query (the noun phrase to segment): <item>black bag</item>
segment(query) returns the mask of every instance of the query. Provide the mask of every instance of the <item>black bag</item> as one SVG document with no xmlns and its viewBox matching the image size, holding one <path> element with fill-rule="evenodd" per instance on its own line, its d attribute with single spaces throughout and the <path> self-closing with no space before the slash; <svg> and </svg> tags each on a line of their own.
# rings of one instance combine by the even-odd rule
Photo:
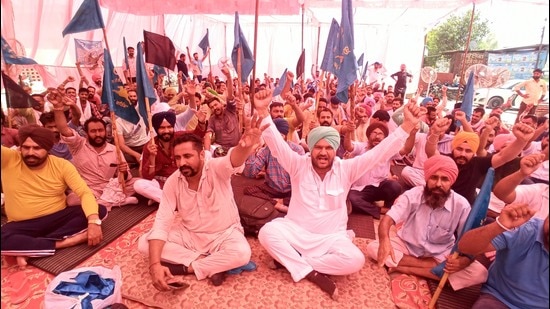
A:
<svg viewBox="0 0 550 309">
<path fill-rule="evenodd" d="M 267 200 L 252 196 L 247 195 L 243 195 L 241 201 L 237 203 L 242 225 L 246 235 L 257 236 L 261 227 L 275 218 L 283 216 L 284 214 L 275 209 L 271 200 Z"/>
</svg>

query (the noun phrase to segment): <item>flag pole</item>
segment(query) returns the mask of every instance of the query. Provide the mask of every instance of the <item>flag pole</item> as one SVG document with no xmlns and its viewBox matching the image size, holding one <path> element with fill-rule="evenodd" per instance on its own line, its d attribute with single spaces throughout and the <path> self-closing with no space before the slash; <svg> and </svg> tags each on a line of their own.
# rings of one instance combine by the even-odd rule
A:
<svg viewBox="0 0 550 309">
<path fill-rule="evenodd" d="M 472 2 L 473 7 L 472 8 L 470 21 L 468 34 L 466 44 L 464 51 L 464 53 L 460 74 L 460 81 L 463 81 L 467 57 L 468 54 L 471 37 L 475 15 L 475 2 Z M 458 87 L 457 101 L 460 96 L 460 88 L 462 87 Z"/>
<path fill-rule="evenodd" d="M 241 133 L 244 127 L 243 110 L 244 99 L 242 83 L 241 77 L 242 75 L 241 54 L 242 49 L 240 45 L 237 50 L 237 73 L 238 79 L 239 97 L 241 101 L 241 105 L 240 109 L 238 106 L 238 116 L 239 124 L 241 131 Z M 252 90 L 254 87 L 253 83 L 250 87 Z"/>
<path fill-rule="evenodd" d="M 114 136 L 113 140 L 115 144 L 116 150 L 116 154 L 117 164 L 120 165 L 122 161 L 121 149 L 120 148 L 120 143 L 118 139 L 116 120 L 114 110 L 111 109 L 110 112 L 111 125 L 112 129 L 112 133 Z M 125 183 L 124 174 L 118 171 L 118 179 L 121 186 L 124 194 L 126 195 Z M 102 30 L 105 43 L 107 51 L 110 56 L 110 50 L 107 38 L 106 30 L 103 26 Z M 103 81 L 104 83 L 107 81 Z M 113 94 L 108 94 L 111 95 Z"/>
<path fill-rule="evenodd" d="M 258 27 L 259 5 L 259 0 L 255 0 L 255 9 L 254 32 L 254 48 L 253 46 L 254 61 L 252 73 L 252 81 L 253 81 L 250 86 L 250 118 L 253 114 L 254 110 L 254 105 L 255 87 L 253 87 L 254 83 L 256 79 L 256 66 L 257 44 Z M 239 52 L 239 56 L 240 58 L 240 54 Z"/>
<path fill-rule="evenodd" d="M 9 95 L 7 89 L 6 90 L 5 94 L 6 98 L 7 112 L 8 124 L 8 128 L 12 129 L 12 116 L 10 110 L 9 103 Z"/>
<path fill-rule="evenodd" d="M 448 279 L 449 273 L 445 272 L 439 282 L 438 286 L 431 299 L 428 307 L 429 309 L 433 309 Z M 459 254 L 456 250 L 452 255 L 451 259 L 454 259 L 458 258 Z"/>
</svg>

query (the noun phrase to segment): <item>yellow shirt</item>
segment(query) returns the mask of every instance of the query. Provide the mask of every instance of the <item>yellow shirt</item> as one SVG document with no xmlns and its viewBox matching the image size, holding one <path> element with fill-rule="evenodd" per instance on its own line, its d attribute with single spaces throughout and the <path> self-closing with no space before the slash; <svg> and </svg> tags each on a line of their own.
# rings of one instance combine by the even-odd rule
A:
<svg viewBox="0 0 550 309">
<path fill-rule="evenodd" d="M 524 94 L 529 94 L 529 98 L 523 98 L 522 101 L 528 105 L 532 105 L 537 106 L 542 95 L 546 95 L 547 87 L 546 82 L 540 78 L 538 82 L 532 78 L 520 83 L 513 88 L 514 91 L 518 91 L 522 88 L 525 88 Z"/>
<path fill-rule="evenodd" d="M 43 168 L 36 170 L 29 169 L 23 161 L 20 151 L 1 146 L 1 162 L 2 184 L 5 195 L 6 214 L 9 221 L 21 221 L 45 216 L 59 211 L 67 207 L 65 191 L 68 187 L 79 196 L 82 202 L 82 207 L 86 217 L 93 214 L 98 214 L 98 205 L 92 192 L 78 173 L 75 167 L 68 161 L 48 154 L 47 162 Z"/>
</svg>

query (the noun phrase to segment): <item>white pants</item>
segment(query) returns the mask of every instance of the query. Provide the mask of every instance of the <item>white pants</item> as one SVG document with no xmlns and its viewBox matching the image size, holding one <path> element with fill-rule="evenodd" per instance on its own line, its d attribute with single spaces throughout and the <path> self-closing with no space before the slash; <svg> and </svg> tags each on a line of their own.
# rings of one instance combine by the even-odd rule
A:
<svg viewBox="0 0 550 309">
<path fill-rule="evenodd" d="M 162 190 L 157 180 L 137 179 L 134 184 L 134 190 L 139 194 L 145 197 L 158 203 L 160 202 L 162 195 Z"/>
<path fill-rule="evenodd" d="M 455 291 L 464 288 L 486 282 L 488 275 L 488 271 L 479 261 L 475 261 L 465 268 L 448 276 L 448 280 L 451 286 Z M 390 242 L 394 252 L 395 260 L 394 262 L 390 256 L 387 257 L 384 263 L 387 267 L 397 267 L 404 255 L 409 255 L 409 251 L 407 248 L 405 243 L 398 237 L 390 237 Z M 379 240 L 370 242 L 367 246 L 367 255 L 372 259 L 376 261 L 378 257 Z M 436 262 L 440 263 L 443 261 L 438 261 Z"/>
<path fill-rule="evenodd" d="M 312 271 L 315 270 L 321 273 L 331 275 L 345 275 L 357 272 L 363 267 L 365 260 L 365 256 L 358 247 L 353 244 L 352 239 L 345 231 L 339 233 L 323 235 L 319 234 L 314 234 L 302 228 L 289 220 L 282 218 L 277 218 L 263 226 L 259 232 L 258 238 L 261 244 L 271 256 L 287 268 L 295 282 L 299 281 Z"/>
<path fill-rule="evenodd" d="M 408 166 L 405 166 L 402 171 L 401 173 L 401 177 L 404 182 L 408 185 L 412 187 L 421 186 L 425 186 L 424 170 L 422 169 L 412 167 Z"/>
<path fill-rule="evenodd" d="M 224 233 L 224 237 L 220 237 L 209 244 L 208 252 L 200 252 L 195 249 L 196 247 L 187 236 L 189 232 L 179 228 L 174 225 L 163 248 L 161 255 L 161 261 L 188 266 L 192 264 L 196 278 L 199 280 L 209 277 L 215 274 L 236 268 L 245 265 L 250 261 L 251 253 L 251 249 L 245 237 L 242 232 L 234 228 L 228 233 Z M 149 256 L 149 247 L 148 240 L 149 232 L 141 236 L 138 241 L 138 249 L 143 255 Z M 200 255 L 208 255 L 204 258 L 197 260 Z"/>
</svg>

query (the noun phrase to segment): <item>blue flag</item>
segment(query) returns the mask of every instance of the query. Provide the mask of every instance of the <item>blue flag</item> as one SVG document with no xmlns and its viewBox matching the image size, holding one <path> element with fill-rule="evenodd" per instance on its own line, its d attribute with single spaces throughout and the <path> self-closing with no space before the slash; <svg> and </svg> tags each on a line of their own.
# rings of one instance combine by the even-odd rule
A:
<svg viewBox="0 0 550 309">
<path fill-rule="evenodd" d="M 114 112 L 116 116 L 135 124 L 139 123 L 139 116 L 135 108 L 131 103 L 128 97 L 128 93 L 124 87 L 122 81 L 114 69 L 110 54 L 105 48 L 104 50 L 104 71 L 102 93 L 101 100 L 108 103 L 110 110 Z"/>
<path fill-rule="evenodd" d="M 274 90 L 273 92 L 273 96 L 276 96 L 280 95 L 286 82 L 287 78 L 287 70 L 286 67 L 282 75 L 279 80 L 279 82 L 277 86 Z"/>
<path fill-rule="evenodd" d="M 30 58 L 19 56 L 16 55 L 16 54 L 7 42 L 2 35 L 1 40 L 1 50 L 2 58 L 6 64 L 24 65 L 37 64 L 37 62 Z"/>
<path fill-rule="evenodd" d="M 235 38 L 234 44 L 231 56 L 232 62 L 236 67 L 238 64 L 238 52 L 240 47 L 240 62 L 241 66 L 240 70 L 241 74 L 241 82 L 245 83 L 253 69 L 254 65 L 254 57 L 248 45 L 241 28 L 239 22 L 239 16 L 238 12 L 235 12 L 234 38 Z M 238 69 L 237 67 L 237 72 L 239 72 Z"/>
<path fill-rule="evenodd" d="M 83 2 L 69 23 L 62 32 L 64 37 L 66 34 L 77 33 L 97 29 L 105 28 L 104 22 L 102 16 L 98 0 L 84 0 Z"/>
<path fill-rule="evenodd" d="M 136 66 L 136 78 L 138 101 L 139 113 L 143 120 L 146 125 L 147 129 L 149 129 L 149 121 L 147 113 L 145 97 L 149 99 L 149 108 L 156 100 L 156 96 L 154 88 L 152 86 L 148 77 L 147 71 L 143 57 L 143 52 L 142 48 L 141 43 L 138 43 L 137 48 L 137 53 L 136 55 L 137 59 Z"/>
<path fill-rule="evenodd" d="M 336 92 L 336 97 L 342 102 L 346 103 L 348 100 L 348 88 L 354 83 L 357 78 L 357 64 L 354 52 L 354 42 L 353 19 L 352 0 L 342 0 L 342 18 L 333 57 L 334 61 L 335 74 L 338 79 L 338 84 Z"/>
<path fill-rule="evenodd" d="M 334 47 L 336 42 L 340 27 L 337 21 L 333 17 L 332 21 L 327 40 L 325 51 L 320 67 L 323 71 L 333 73 L 331 74 L 335 74 L 334 67 L 332 64 L 333 60 L 333 53 Z"/>
<path fill-rule="evenodd" d="M 357 61 L 357 65 L 359 69 L 362 69 L 363 65 L 364 57 L 364 53 L 362 53 Z"/>
<path fill-rule="evenodd" d="M 202 50 L 204 56 L 207 52 L 207 50 L 210 46 L 209 41 L 209 31 L 207 27 L 206 32 L 206 34 L 205 35 L 199 43 L 198 45 Z"/>
<path fill-rule="evenodd" d="M 466 115 L 467 120 L 470 122 L 473 109 L 474 89 L 474 80 L 473 71 L 471 71 L 465 88 L 462 103 L 460 108 Z"/>
<path fill-rule="evenodd" d="M 457 251 L 457 245 L 461 237 L 468 231 L 480 227 L 484 222 L 487 215 L 494 180 L 495 168 L 489 168 L 479 193 L 466 220 L 462 230 L 458 235 L 454 246 L 451 252 Z M 443 271 L 445 267 L 446 261 L 444 261 L 430 270 L 435 275 L 440 277 L 443 275 Z"/>
</svg>

